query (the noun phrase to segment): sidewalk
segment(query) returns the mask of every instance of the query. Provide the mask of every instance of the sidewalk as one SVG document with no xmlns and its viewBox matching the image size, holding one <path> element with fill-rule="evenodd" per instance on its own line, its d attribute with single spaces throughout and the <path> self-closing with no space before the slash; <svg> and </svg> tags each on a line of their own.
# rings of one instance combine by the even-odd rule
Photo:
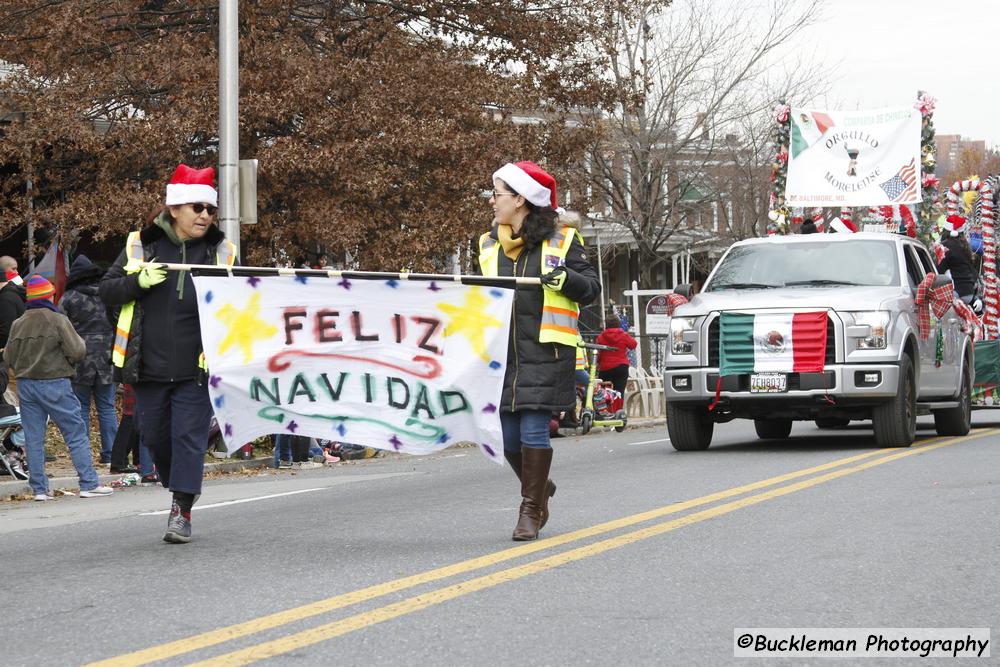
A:
<svg viewBox="0 0 1000 667">
<path fill-rule="evenodd" d="M 205 463 L 205 473 L 218 472 L 225 473 L 251 469 L 272 469 L 273 458 L 271 455 L 248 460 L 229 460 Z M 12 480 L 8 477 L 0 477 L 0 496 L 0 503 L 30 493 L 30 489 L 27 482 L 22 480 Z M 51 490 L 70 489 L 76 489 L 80 486 L 76 474 L 66 475 L 64 470 L 60 472 L 65 476 L 50 477 L 49 482 Z M 627 425 L 627 430 L 663 425 L 665 421 L 661 416 L 656 418 L 636 418 L 630 419 Z M 123 474 L 113 474 L 101 473 L 101 469 L 107 471 L 107 464 L 95 464 L 99 474 L 100 484 L 107 485 L 126 476 Z M 604 429 L 596 429 L 593 433 L 600 433 Z"/>
</svg>

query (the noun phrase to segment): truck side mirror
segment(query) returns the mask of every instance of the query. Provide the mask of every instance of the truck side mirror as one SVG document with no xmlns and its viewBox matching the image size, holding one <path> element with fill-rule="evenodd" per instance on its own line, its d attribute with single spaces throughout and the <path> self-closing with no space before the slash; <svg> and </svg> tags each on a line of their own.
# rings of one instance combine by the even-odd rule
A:
<svg viewBox="0 0 1000 667">
<path fill-rule="evenodd" d="M 680 295 L 690 300 L 693 294 L 692 285 L 688 284 L 682 284 L 677 286 L 673 288 L 673 293 Z"/>
</svg>

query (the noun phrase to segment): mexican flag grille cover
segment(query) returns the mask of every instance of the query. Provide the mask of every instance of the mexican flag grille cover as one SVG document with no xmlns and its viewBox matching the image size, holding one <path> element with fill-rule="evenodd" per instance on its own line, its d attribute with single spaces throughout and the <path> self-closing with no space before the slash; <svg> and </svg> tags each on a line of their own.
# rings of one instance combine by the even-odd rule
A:
<svg viewBox="0 0 1000 667">
<path fill-rule="evenodd" d="M 749 314 L 723 312 L 720 319 L 720 376 L 756 372 L 784 372 L 823 373 L 827 340 L 827 311 L 818 312 Z"/>
</svg>

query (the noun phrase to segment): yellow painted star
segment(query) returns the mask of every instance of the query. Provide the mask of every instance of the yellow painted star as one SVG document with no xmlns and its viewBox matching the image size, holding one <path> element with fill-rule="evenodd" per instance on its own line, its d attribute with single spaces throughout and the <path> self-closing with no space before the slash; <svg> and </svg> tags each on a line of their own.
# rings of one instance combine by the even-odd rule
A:
<svg viewBox="0 0 1000 667">
<path fill-rule="evenodd" d="M 219 345 L 219 354 L 225 353 L 233 344 L 238 345 L 244 354 L 244 363 L 249 363 L 253 358 L 253 346 L 256 341 L 269 339 L 277 333 L 277 327 L 259 318 L 260 304 L 260 293 L 254 293 L 250 298 L 245 308 L 241 310 L 234 308 L 231 304 L 227 304 L 218 310 L 215 316 L 229 328 L 228 334 Z"/>
<path fill-rule="evenodd" d="M 473 286 L 467 291 L 464 304 L 458 305 L 447 303 L 437 304 L 439 308 L 451 317 L 443 332 L 444 338 L 456 334 L 464 336 L 469 342 L 474 351 L 486 362 L 491 361 L 486 349 L 485 328 L 500 328 L 501 322 L 484 311 L 488 300 L 478 287 Z"/>
</svg>

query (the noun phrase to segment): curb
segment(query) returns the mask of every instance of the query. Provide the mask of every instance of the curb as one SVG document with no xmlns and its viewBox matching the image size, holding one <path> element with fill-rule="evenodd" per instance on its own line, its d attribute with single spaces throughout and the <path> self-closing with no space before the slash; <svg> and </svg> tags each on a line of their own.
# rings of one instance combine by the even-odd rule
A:
<svg viewBox="0 0 1000 667">
<path fill-rule="evenodd" d="M 247 460 L 239 460 L 205 463 L 205 472 L 231 472 L 254 468 L 272 468 L 273 457 L 269 456 Z M 18 496 L 31 492 L 27 480 L 13 480 L 0 482 L 0 501 L 13 496 Z M 49 477 L 49 484 L 51 489 L 79 488 L 79 479 L 76 475 L 63 477 Z M 125 474 L 99 474 L 100 485 L 108 485 L 112 482 L 123 478 Z M 104 467 L 108 464 L 95 464 L 95 468 Z"/>
<path fill-rule="evenodd" d="M 273 456 L 268 456 L 247 460 L 237 460 L 206 463 L 204 468 L 206 473 L 211 472 L 234 472 L 239 470 L 264 468 L 273 469 Z M 30 493 L 30 488 L 26 480 L 0 481 L 0 501 L 14 496 L 18 496 Z M 50 489 L 79 488 L 79 478 L 75 476 L 49 477 Z M 662 418 L 631 418 L 626 426 L 626 430 L 659 425 L 665 423 Z M 101 485 L 107 485 L 126 476 L 123 474 L 98 474 Z M 105 466 L 108 464 L 95 464 L 95 468 Z"/>
</svg>

